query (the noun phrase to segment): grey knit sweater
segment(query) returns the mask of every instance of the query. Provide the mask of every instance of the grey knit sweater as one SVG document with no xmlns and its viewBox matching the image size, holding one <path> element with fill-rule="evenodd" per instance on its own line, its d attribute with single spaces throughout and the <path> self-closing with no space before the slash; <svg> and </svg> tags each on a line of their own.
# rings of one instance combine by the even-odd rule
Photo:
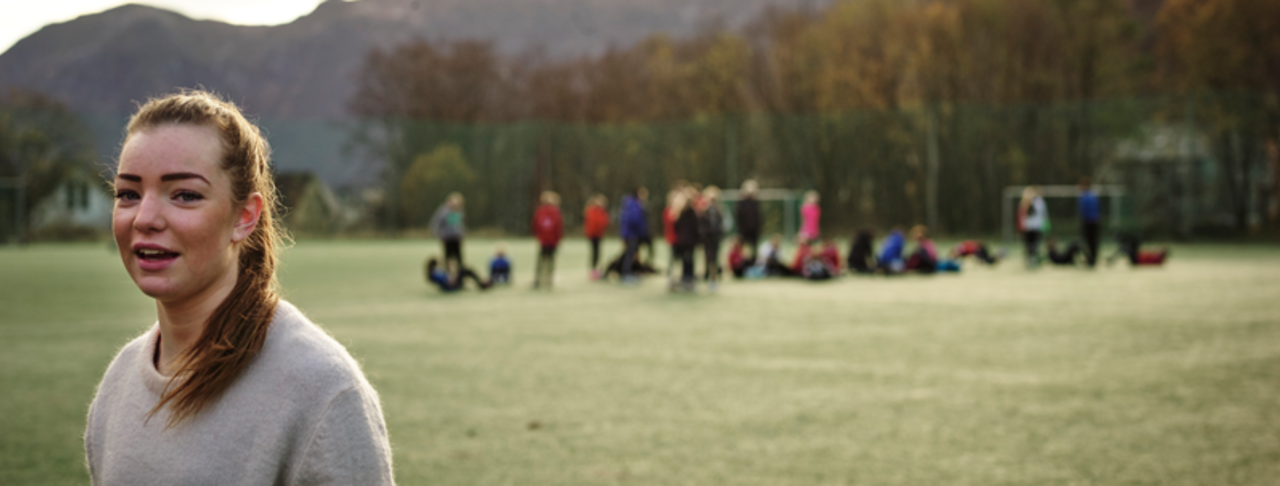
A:
<svg viewBox="0 0 1280 486">
<path fill-rule="evenodd" d="M 84 444 L 92 483 L 102 485 L 210 485 L 393 484 L 390 446 L 378 396 L 346 349 L 288 303 L 280 301 L 261 353 L 225 393 L 190 419 L 166 430 L 167 408 L 148 419 L 146 415 L 158 401 L 168 381 L 152 365 L 158 333 L 157 325 L 126 345 L 109 366 L 90 408 Z"/>
</svg>

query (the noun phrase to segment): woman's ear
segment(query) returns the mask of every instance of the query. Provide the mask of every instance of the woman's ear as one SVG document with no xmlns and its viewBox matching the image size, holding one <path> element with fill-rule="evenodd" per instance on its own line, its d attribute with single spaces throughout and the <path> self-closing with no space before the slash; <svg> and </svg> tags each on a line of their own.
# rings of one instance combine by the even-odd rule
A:
<svg viewBox="0 0 1280 486">
<path fill-rule="evenodd" d="M 239 243 L 246 239 L 254 230 L 259 220 L 263 206 L 263 198 L 260 193 L 254 192 L 247 197 L 245 203 L 237 209 L 236 219 L 232 234 L 232 243 Z"/>
</svg>

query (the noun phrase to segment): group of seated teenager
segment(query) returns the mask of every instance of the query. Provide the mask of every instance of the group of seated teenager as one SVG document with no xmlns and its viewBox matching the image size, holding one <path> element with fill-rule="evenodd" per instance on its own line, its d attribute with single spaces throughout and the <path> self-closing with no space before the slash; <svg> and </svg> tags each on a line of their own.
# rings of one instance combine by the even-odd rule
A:
<svg viewBox="0 0 1280 486">
<path fill-rule="evenodd" d="M 858 231 L 851 245 L 848 261 L 850 271 L 859 274 L 882 274 L 889 275 L 909 273 L 929 273 L 953 271 L 959 271 L 961 259 L 971 256 L 983 263 L 993 265 L 999 262 L 1000 256 L 991 253 L 985 244 L 976 240 L 967 240 L 961 242 L 951 249 L 946 258 L 940 257 L 935 243 L 929 238 L 927 228 L 922 225 L 917 225 L 910 230 L 910 239 L 915 245 L 908 251 L 908 239 L 900 228 L 895 228 L 881 241 L 880 252 L 876 252 L 872 243 L 874 235 L 870 230 L 865 229 Z"/>
<path fill-rule="evenodd" d="M 782 235 L 774 235 L 771 239 L 760 246 L 757 255 L 752 256 L 744 254 L 744 246 L 740 237 L 734 240 L 728 253 L 729 268 L 735 277 L 752 279 L 771 277 L 790 277 L 811 280 L 828 280 L 838 276 L 844 271 L 838 249 L 833 239 L 827 238 L 819 240 L 801 241 L 794 256 L 787 260 L 781 253 Z"/>
</svg>

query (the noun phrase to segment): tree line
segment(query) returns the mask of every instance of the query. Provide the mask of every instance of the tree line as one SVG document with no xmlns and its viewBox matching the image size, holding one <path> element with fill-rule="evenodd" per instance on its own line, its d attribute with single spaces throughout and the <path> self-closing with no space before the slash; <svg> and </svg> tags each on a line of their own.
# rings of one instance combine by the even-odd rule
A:
<svg viewBox="0 0 1280 486">
<path fill-rule="evenodd" d="M 841 196 L 830 204 L 846 204 L 849 224 L 892 224 L 926 220 L 952 229 L 991 230 L 999 215 L 968 216 L 937 201 L 969 201 L 983 210 L 995 206 L 990 195 L 1005 184 L 1065 182 L 1096 173 L 1105 159 L 1098 142 L 1132 133 L 1140 123 L 1194 117 L 1199 126 L 1228 146 L 1232 136 L 1249 142 L 1241 163 L 1265 164 L 1264 145 L 1280 135 L 1280 30 L 1280 2 L 1260 0 L 861 0 L 837 2 L 823 8 L 769 9 L 740 30 L 708 24 L 699 34 L 682 39 L 656 34 L 636 44 L 566 59 L 527 53 L 504 55 L 485 39 L 450 42 L 415 41 L 369 53 L 349 110 L 367 122 L 353 140 L 378 156 L 387 170 L 392 226 L 416 226 L 421 193 L 407 206 L 399 195 L 417 190 L 403 178 L 416 161 L 415 181 L 427 174 L 459 174 L 457 159 L 473 167 L 458 183 L 484 190 L 486 157 L 515 159 L 500 177 L 524 177 L 520 182 L 505 182 L 506 198 L 527 179 L 526 200 L 542 189 L 558 189 L 572 203 L 594 191 L 618 193 L 631 185 L 685 178 L 731 186 L 750 175 L 780 186 L 814 188 Z M 1193 109 L 1180 100 L 1200 94 L 1248 93 L 1248 115 L 1233 114 L 1240 104 L 1202 96 Z M 1111 100 L 1145 100 L 1176 99 L 1124 111 Z M 449 160 L 449 167 L 430 169 L 428 160 Z M 642 169 L 610 167 L 621 163 L 641 165 Z M 437 150 L 456 147 L 446 158 Z"/>
</svg>

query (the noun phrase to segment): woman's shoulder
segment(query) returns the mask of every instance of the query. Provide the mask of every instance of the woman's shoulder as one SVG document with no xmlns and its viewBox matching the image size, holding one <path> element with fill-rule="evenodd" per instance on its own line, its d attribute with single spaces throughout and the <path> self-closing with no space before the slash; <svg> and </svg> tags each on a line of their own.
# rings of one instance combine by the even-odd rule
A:
<svg viewBox="0 0 1280 486">
<path fill-rule="evenodd" d="M 127 373 L 140 361 L 148 359 L 154 351 L 157 332 L 157 327 L 153 323 L 146 331 L 132 339 L 119 350 L 109 365 L 103 377 L 103 382 L 122 378 Z"/>
<path fill-rule="evenodd" d="M 281 377 L 299 383 L 305 383 L 307 388 L 319 390 L 325 389 L 336 392 L 360 385 L 368 385 L 359 365 L 342 344 L 309 319 L 291 303 L 281 300 L 277 305 L 275 315 L 260 357 L 263 370 L 285 375 Z"/>
</svg>

